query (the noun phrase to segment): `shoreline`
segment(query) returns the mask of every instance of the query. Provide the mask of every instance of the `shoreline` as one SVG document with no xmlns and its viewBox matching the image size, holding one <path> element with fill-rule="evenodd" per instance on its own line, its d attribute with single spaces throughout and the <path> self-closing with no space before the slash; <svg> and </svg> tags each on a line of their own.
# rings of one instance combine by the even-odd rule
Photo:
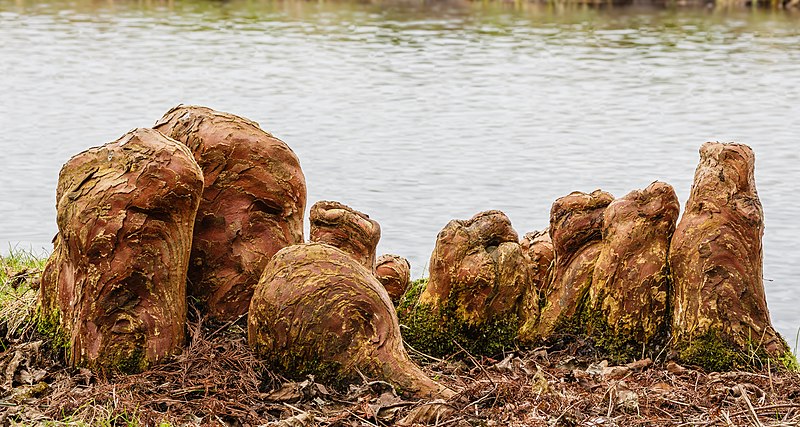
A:
<svg viewBox="0 0 800 427">
<path fill-rule="evenodd" d="M 6 377 L 0 388 L 0 404 L 5 408 L 0 422 L 28 425 L 52 422 L 73 425 L 265 425 L 425 425 L 553 425 L 679 425 L 682 421 L 700 425 L 726 424 L 796 425 L 800 420 L 800 372 L 779 371 L 771 367 L 759 372 L 708 372 L 662 360 L 641 360 L 613 367 L 586 343 L 577 343 L 559 350 L 541 347 L 526 351 L 507 349 L 491 357 L 457 354 L 438 359 L 409 349 L 409 353 L 425 372 L 458 392 L 448 401 L 404 398 L 387 383 L 366 380 L 343 391 L 312 380 L 290 381 L 271 371 L 249 351 L 243 320 L 220 325 L 192 315 L 187 327 L 190 341 L 182 353 L 140 374 L 99 377 L 84 369 L 70 369 L 34 326 L 38 280 L 44 260 L 19 254 L 0 258 L 0 322 L 3 348 L 0 358 Z"/>
</svg>

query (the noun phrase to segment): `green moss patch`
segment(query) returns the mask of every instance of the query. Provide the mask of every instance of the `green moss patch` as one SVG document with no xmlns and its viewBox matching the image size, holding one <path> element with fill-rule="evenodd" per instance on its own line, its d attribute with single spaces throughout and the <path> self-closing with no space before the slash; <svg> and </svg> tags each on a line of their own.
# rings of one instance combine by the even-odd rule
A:
<svg viewBox="0 0 800 427">
<path fill-rule="evenodd" d="M 340 390 L 346 390 L 348 384 L 359 383 L 361 379 L 355 370 L 345 371 L 340 363 L 328 361 L 323 362 L 317 358 L 295 353 L 289 353 L 278 356 L 272 357 L 267 360 L 267 365 L 294 380 L 304 380 L 311 374 L 316 382 L 324 384 Z"/>
<path fill-rule="evenodd" d="M 768 366 L 772 369 L 784 369 L 792 371 L 798 371 L 797 358 L 788 350 L 788 346 L 784 343 L 786 350 L 781 357 L 776 358 L 769 356 L 760 344 L 753 341 L 749 341 L 746 349 L 742 349 L 719 334 L 713 331 L 709 331 L 704 334 L 684 344 L 677 344 L 677 350 L 678 358 L 684 363 L 699 366 L 708 371 L 721 372 L 735 370 L 756 371 L 764 369 Z"/>
<path fill-rule="evenodd" d="M 614 363 L 621 364 L 628 363 L 646 357 L 655 358 L 665 346 L 667 342 L 669 323 L 665 318 L 660 329 L 648 340 L 644 341 L 633 334 L 620 333 L 607 322 L 607 318 L 601 310 L 591 308 L 586 304 L 582 308 L 581 315 L 584 332 L 597 351 Z"/>
<path fill-rule="evenodd" d="M 434 307 L 424 304 L 419 304 L 419 297 L 427 285 L 427 279 L 421 279 L 412 283 L 398 305 L 398 315 L 401 326 L 401 333 L 405 342 L 418 351 L 435 356 L 447 356 L 461 351 L 459 345 L 473 355 L 498 355 L 514 345 L 521 322 L 517 315 L 497 316 L 479 324 L 470 324 L 464 321 L 456 314 L 455 297 L 442 307 Z"/>
</svg>

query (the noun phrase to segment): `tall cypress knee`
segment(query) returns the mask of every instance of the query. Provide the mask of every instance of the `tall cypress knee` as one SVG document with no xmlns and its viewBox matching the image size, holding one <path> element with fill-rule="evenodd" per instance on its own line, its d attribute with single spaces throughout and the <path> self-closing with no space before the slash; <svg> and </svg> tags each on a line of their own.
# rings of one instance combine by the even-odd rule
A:
<svg viewBox="0 0 800 427">
<path fill-rule="evenodd" d="M 669 257 L 675 289 L 672 329 L 678 357 L 685 362 L 701 365 L 709 369 L 722 370 L 749 366 L 769 358 L 784 359 L 791 354 L 785 342 L 772 327 L 766 302 L 762 273 L 762 237 L 764 229 L 763 210 L 757 194 L 754 176 L 755 157 L 750 147 L 741 144 L 708 142 L 702 145 L 692 188 L 685 210 L 672 239 Z"/>
<path fill-rule="evenodd" d="M 257 123 L 241 117 L 196 106 L 177 106 L 167 113 L 154 125 L 156 129 L 188 146 L 202 169 L 205 177 L 205 187 L 196 220 L 193 242 L 188 287 L 189 294 L 199 299 L 211 316 L 221 320 L 233 319 L 247 311 L 254 287 L 269 259 L 281 248 L 303 241 L 303 218 L 306 201 L 306 184 L 297 156 L 285 143 L 260 128 Z"/>
<path fill-rule="evenodd" d="M 591 283 L 595 263 L 600 253 L 602 236 L 603 214 L 606 208 L 614 199 L 610 193 L 597 190 L 591 193 L 574 192 L 555 201 L 551 209 L 549 230 L 552 239 L 554 255 L 552 278 L 545 291 L 546 301 L 533 334 L 537 339 L 546 340 L 558 333 L 576 334 L 584 332 L 580 315 L 586 301 Z"/>
<path fill-rule="evenodd" d="M 668 295 L 670 291 L 669 270 L 667 259 L 670 239 L 675 228 L 680 209 L 679 202 L 672 186 L 662 182 L 655 182 L 643 190 L 636 190 L 612 202 L 604 211 L 602 247 L 594 268 L 588 307 L 587 333 L 594 338 L 597 346 L 609 352 L 611 356 L 619 361 L 626 361 L 638 358 L 644 353 L 653 356 L 665 345 L 669 330 Z"/>
<path fill-rule="evenodd" d="M 533 344 L 536 340 L 536 325 L 539 319 L 540 303 L 544 300 L 540 296 L 548 287 L 552 278 L 552 271 L 554 256 L 553 243 L 549 233 L 549 229 L 527 233 L 520 242 L 521 249 L 526 253 L 529 264 L 530 283 L 528 288 L 525 292 L 523 303 L 523 322 L 519 332 L 519 340 L 525 344 Z"/>
<path fill-rule="evenodd" d="M 57 188 L 57 213 L 58 233 L 54 240 L 55 248 L 44 269 L 40 298 L 43 323 L 58 331 L 71 365 L 128 372 L 139 371 L 177 351 L 183 345 L 186 316 L 186 299 L 185 288 L 193 225 L 203 186 L 203 174 L 188 148 L 152 129 L 135 129 L 114 142 L 88 150 L 73 157 L 62 167 Z"/>
</svg>

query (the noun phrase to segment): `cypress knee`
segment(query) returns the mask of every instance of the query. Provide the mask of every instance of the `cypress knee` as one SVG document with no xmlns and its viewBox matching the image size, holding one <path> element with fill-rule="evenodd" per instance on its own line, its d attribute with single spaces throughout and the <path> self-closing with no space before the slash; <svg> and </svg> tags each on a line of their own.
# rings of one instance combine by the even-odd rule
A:
<svg viewBox="0 0 800 427">
<path fill-rule="evenodd" d="M 669 257 L 675 288 L 672 330 L 678 356 L 682 361 L 699 365 L 711 370 L 722 370 L 752 366 L 769 358 L 789 360 L 791 355 L 785 342 L 772 327 L 766 302 L 762 273 L 762 238 L 764 227 L 762 207 L 757 194 L 754 176 L 755 156 L 747 145 L 708 142 L 702 145 L 691 191 L 684 213 L 672 239 Z"/>
<path fill-rule="evenodd" d="M 485 211 L 468 220 L 453 220 L 439 233 L 430 262 L 430 275 L 427 284 L 421 283 L 411 287 L 399 308 L 402 322 L 410 329 L 404 331 L 406 340 L 426 352 L 442 355 L 458 350 L 454 340 L 472 352 L 483 354 L 494 354 L 511 345 L 519 329 L 523 296 L 529 285 L 528 262 L 507 216 L 499 211 Z"/>
<path fill-rule="evenodd" d="M 378 258 L 376 262 L 375 274 L 379 282 L 383 285 L 390 297 L 393 303 L 397 304 L 404 293 L 410 282 L 410 264 L 408 260 L 400 256 L 389 254 L 385 254 Z"/>
<path fill-rule="evenodd" d="M 396 315 L 391 300 L 372 272 L 343 251 L 329 245 L 320 243 L 309 243 L 287 247 L 276 254 L 267 266 L 254 294 L 248 317 L 248 337 L 251 348 L 274 367 L 293 377 L 302 377 L 307 374 L 314 374 L 320 380 L 339 385 L 361 380 L 357 372 L 389 382 L 405 393 L 421 397 L 451 397 L 453 392 L 431 380 L 409 358 L 404 348 Z"/>
<path fill-rule="evenodd" d="M 325 243 L 340 249 L 349 254 L 369 270 L 374 271 L 376 259 L 376 250 L 381 234 L 380 225 L 367 215 L 338 202 L 332 201 L 319 201 L 312 206 L 310 213 L 310 241 L 315 242 Z"/>
<path fill-rule="evenodd" d="M 247 311 L 254 287 L 269 259 L 281 248 L 303 241 L 303 218 L 306 200 L 305 180 L 297 157 L 285 143 L 264 131 L 254 122 L 244 118 L 198 106 L 179 106 L 166 113 L 156 124 L 156 129 L 188 146 L 202 169 L 205 177 L 205 187 L 196 220 L 189 275 L 188 293 L 199 300 L 211 316 L 221 320 L 233 319 Z"/>
<path fill-rule="evenodd" d="M 672 187 L 666 183 L 655 182 L 643 190 L 636 190 L 614 201 L 604 210 L 602 247 L 594 269 L 590 293 L 587 331 L 598 347 L 603 349 L 617 362 L 626 362 L 641 357 L 643 352 L 655 357 L 665 343 L 669 332 L 668 295 L 670 291 L 668 257 L 669 243 L 675 228 L 680 209 L 679 202 Z"/>
<path fill-rule="evenodd" d="M 544 230 L 527 233 L 520 242 L 521 247 L 527 254 L 530 260 L 531 270 L 531 281 L 535 289 L 544 291 L 549 283 L 549 277 L 552 270 L 552 263 L 554 259 L 554 252 L 553 243 L 549 233 L 549 228 Z"/>
<path fill-rule="evenodd" d="M 57 193 L 57 213 L 58 233 L 55 238 L 55 249 L 46 265 L 40 293 L 43 325 L 58 331 L 58 342 L 66 346 L 69 364 L 107 371 L 137 372 L 175 352 L 183 345 L 186 316 L 186 275 L 191 245 L 192 228 L 203 187 L 203 175 L 191 153 L 185 146 L 151 129 L 135 129 L 114 142 L 80 153 L 69 160 L 60 171 Z"/>
<path fill-rule="evenodd" d="M 530 286 L 526 291 L 523 303 L 523 323 L 519 333 L 519 338 L 521 342 L 530 344 L 535 341 L 535 327 L 538 320 L 539 306 L 542 294 L 547 288 L 552 277 L 552 265 L 554 258 L 554 252 L 552 240 L 549 234 L 549 228 L 544 230 L 527 233 L 520 242 L 521 247 L 529 259 Z"/>
<path fill-rule="evenodd" d="M 600 253 L 604 210 L 613 200 L 613 195 L 597 190 L 589 194 L 577 191 L 556 200 L 551 209 L 549 229 L 554 249 L 554 255 L 552 279 L 546 291 L 546 304 L 543 308 L 534 335 L 539 339 L 549 339 L 554 333 L 578 334 L 583 332 L 581 314 L 590 287 L 596 260 Z"/>
</svg>

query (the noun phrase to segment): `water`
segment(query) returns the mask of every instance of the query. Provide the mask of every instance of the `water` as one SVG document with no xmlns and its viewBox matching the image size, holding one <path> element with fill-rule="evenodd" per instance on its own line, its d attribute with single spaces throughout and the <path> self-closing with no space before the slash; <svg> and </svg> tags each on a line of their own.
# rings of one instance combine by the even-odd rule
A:
<svg viewBox="0 0 800 427">
<path fill-rule="evenodd" d="M 55 230 L 54 192 L 59 168 L 74 153 L 115 139 L 133 127 L 149 126 L 176 103 L 199 104 L 249 117 L 287 142 L 298 154 L 307 178 L 310 204 L 321 199 L 339 200 L 378 219 L 384 231 L 378 253 L 398 253 L 411 259 L 415 277 L 422 276 L 437 233 L 452 218 L 468 218 L 480 210 L 499 209 L 507 213 L 520 234 L 545 227 L 553 200 L 572 191 L 601 188 L 619 196 L 660 179 L 673 185 L 684 203 L 688 194 L 702 141 L 736 141 L 750 144 L 757 154 L 756 179 L 766 215 L 765 272 L 768 301 L 776 328 L 793 343 L 799 326 L 800 203 L 792 198 L 800 178 L 800 16 L 775 12 L 617 9 L 611 10 L 540 8 L 527 5 L 446 2 L 373 4 L 239 1 L 181 2 L 0 2 L 0 246 L 49 250 Z"/>
</svg>

